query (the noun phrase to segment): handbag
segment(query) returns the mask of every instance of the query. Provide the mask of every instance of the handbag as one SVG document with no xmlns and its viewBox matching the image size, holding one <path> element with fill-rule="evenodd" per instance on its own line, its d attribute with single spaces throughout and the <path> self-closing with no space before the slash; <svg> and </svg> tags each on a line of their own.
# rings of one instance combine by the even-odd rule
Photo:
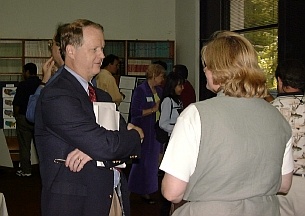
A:
<svg viewBox="0 0 305 216">
<path fill-rule="evenodd" d="M 162 144 L 166 143 L 168 142 L 170 137 L 168 136 L 168 132 L 164 131 L 161 127 L 160 129 L 159 123 L 159 119 L 155 124 L 155 130 L 156 136 L 156 140 Z"/>
<path fill-rule="evenodd" d="M 155 127 L 156 139 L 156 140 L 162 144 L 167 143 L 169 142 L 169 138 L 170 138 L 168 134 L 168 132 L 164 131 L 161 127 L 160 129 L 159 123 L 159 119 L 155 124 L 154 129 Z M 171 102 L 171 106 L 170 119 L 171 117 L 173 107 L 172 100 Z"/>
</svg>

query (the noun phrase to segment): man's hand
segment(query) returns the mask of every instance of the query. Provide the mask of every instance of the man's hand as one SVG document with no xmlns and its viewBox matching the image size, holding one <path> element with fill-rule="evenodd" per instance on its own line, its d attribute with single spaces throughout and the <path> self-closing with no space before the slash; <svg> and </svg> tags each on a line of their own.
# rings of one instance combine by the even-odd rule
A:
<svg viewBox="0 0 305 216">
<path fill-rule="evenodd" d="M 134 125 L 130 123 L 128 123 L 127 128 L 128 130 L 132 130 L 133 129 L 137 131 L 139 133 L 141 141 L 144 139 L 144 133 L 142 129 L 141 128 Z"/>
<path fill-rule="evenodd" d="M 79 172 L 84 166 L 88 161 L 92 160 L 93 159 L 81 151 L 77 149 L 76 149 L 74 150 L 68 154 L 68 155 L 65 162 L 65 166 L 70 168 L 71 171 L 75 172 Z"/>
<path fill-rule="evenodd" d="M 124 100 L 126 96 L 125 97 L 125 93 L 124 95 L 121 91 L 120 93 L 122 96 L 123 100 Z"/>
<path fill-rule="evenodd" d="M 52 74 L 52 69 L 55 63 L 53 59 L 53 57 L 52 57 L 50 58 L 49 58 L 43 66 L 42 71 L 43 75 L 42 82 L 47 83 L 50 78 Z"/>
</svg>

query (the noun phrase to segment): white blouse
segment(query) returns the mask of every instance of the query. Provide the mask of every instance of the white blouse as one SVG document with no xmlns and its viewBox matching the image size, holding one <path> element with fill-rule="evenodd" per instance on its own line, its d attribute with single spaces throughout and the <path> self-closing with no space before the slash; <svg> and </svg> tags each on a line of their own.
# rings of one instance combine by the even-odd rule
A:
<svg viewBox="0 0 305 216">
<path fill-rule="evenodd" d="M 169 97 L 165 97 L 161 104 L 161 113 L 159 121 L 159 126 L 164 130 L 169 133 L 169 137 L 175 125 L 178 117 L 179 115 L 179 111 L 177 110 L 182 110 L 183 108 L 182 103 L 178 104 L 172 99 Z"/>
</svg>

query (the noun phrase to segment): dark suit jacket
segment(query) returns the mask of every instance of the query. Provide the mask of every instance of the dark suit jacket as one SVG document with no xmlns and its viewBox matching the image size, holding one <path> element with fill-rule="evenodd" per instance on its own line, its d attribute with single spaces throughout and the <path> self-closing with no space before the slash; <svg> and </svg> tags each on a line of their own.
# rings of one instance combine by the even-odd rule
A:
<svg viewBox="0 0 305 216">
<path fill-rule="evenodd" d="M 60 75 L 51 83 L 43 89 L 37 104 L 35 118 L 35 133 L 36 145 L 40 163 L 40 171 L 42 182 L 42 216 L 62 216 L 83 216 L 108 215 L 112 199 L 113 189 L 113 170 L 108 168 L 101 168 L 96 166 L 96 161 L 110 161 L 123 159 L 140 154 L 140 138 L 137 131 L 133 130 L 127 131 L 125 121 L 120 121 L 120 131 L 109 131 L 96 124 L 93 106 L 85 90 L 74 76 L 64 69 Z M 76 148 L 80 149 L 95 160 L 87 163 L 81 171 L 77 173 L 72 172 L 62 164 L 53 163 L 55 158 L 61 158 L 65 159 L 70 152 Z M 96 88 L 97 101 L 111 101 L 109 94 Z"/>
</svg>

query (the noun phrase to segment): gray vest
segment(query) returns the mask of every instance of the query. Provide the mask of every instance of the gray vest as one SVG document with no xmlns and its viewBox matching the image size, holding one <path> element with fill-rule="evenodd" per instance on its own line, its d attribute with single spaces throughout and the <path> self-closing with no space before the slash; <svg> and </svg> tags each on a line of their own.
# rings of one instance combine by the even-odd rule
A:
<svg viewBox="0 0 305 216">
<path fill-rule="evenodd" d="M 201 140 L 197 162 L 195 170 L 189 182 L 183 199 L 190 201 L 177 211 L 175 215 L 215 215 L 272 216 L 279 215 L 278 201 L 276 195 L 281 183 L 281 167 L 286 144 L 291 136 L 291 129 L 289 125 L 277 109 L 262 99 L 248 98 L 238 98 L 219 95 L 215 98 L 200 102 L 195 104 L 199 112 L 201 123 Z"/>
</svg>

